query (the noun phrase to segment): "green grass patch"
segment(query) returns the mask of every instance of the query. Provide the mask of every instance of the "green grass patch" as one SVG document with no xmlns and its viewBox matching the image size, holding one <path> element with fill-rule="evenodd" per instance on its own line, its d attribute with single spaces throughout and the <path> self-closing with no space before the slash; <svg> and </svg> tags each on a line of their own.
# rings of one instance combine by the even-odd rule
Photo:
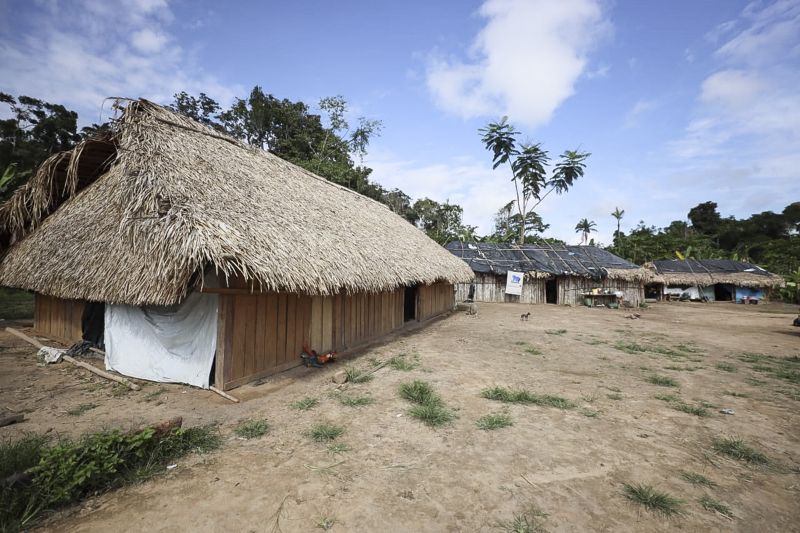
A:
<svg viewBox="0 0 800 533">
<path fill-rule="evenodd" d="M 399 390 L 401 397 L 413 403 L 424 405 L 442 405 L 442 400 L 429 383 L 419 380 L 401 384 Z"/>
<path fill-rule="evenodd" d="M 623 486 L 623 493 L 629 500 L 642 506 L 648 511 L 668 517 L 681 514 L 681 510 L 682 500 L 676 498 L 665 492 L 657 490 L 651 486 L 642 484 L 631 484 L 625 483 Z"/>
<path fill-rule="evenodd" d="M 561 409 L 570 409 L 576 407 L 574 403 L 567 399 L 562 397 L 550 395 L 542 395 L 521 389 L 511 389 L 497 386 L 485 389 L 481 392 L 481 396 L 487 399 L 509 403 L 513 403 L 532 404 L 542 406 L 555 407 Z"/>
<path fill-rule="evenodd" d="M 346 367 L 345 372 L 347 377 L 347 381 L 351 383 L 363 383 L 371 381 L 374 377 L 372 373 L 367 372 L 361 369 L 354 367 Z"/>
<path fill-rule="evenodd" d="M 329 442 L 334 440 L 343 434 L 345 431 L 344 427 L 328 424 L 317 424 L 306 434 L 316 442 Z"/>
<path fill-rule="evenodd" d="M 516 514 L 508 521 L 502 521 L 497 524 L 497 528 L 506 533 L 544 533 L 546 529 L 544 524 L 547 514 L 543 512 L 533 505 L 529 509 L 522 513 Z"/>
<path fill-rule="evenodd" d="M 402 354 L 391 357 L 388 362 L 389 366 L 396 370 L 401 371 L 411 371 L 419 367 L 418 355 L 412 359 Z"/>
<path fill-rule="evenodd" d="M 303 398 L 303 399 L 296 401 L 291 404 L 291 407 L 297 410 L 309 410 L 319 405 L 320 401 L 316 398 L 308 397 Z"/>
<path fill-rule="evenodd" d="M 660 386 L 673 387 L 678 387 L 678 383 L 672 378 L 667 376 L 653 375 L 648 377 L 646 381 L 652 384 Z"/>
<path fill-rule="evenodd" d="M 67 411 L 67 414 L 71 416 L 79 416 L 97 407 L 97 405 L 92 403 L 87 403 L 85 404 L 81 404 Z"/>
<path fill-rule="evenodd" d="M 725 455 L 734 459 L 756 465 L 765 465 L 769 463 L 768 456 L 746 444 L 741 438 L 733 437 L 726 437 L 724 438 L 714 438 L 712 445 L 714 450 L 718 453 Z"/>
<path fill-rule="evenodd" d="M 614 348 L 629 354 L 637 354 L 646 352 L 648 349 L 644 346 L 634 342 L 625 342 L 619 341 L 613 345 Z"/>
<path fill-rule="evenodd" d="M 729 363 L 723 363 L 718 363 L 714 366 L 718 369 L 727 372 L 737 372 L 737 368 L 733 365 Z"/>
<path fill-rule="evenodd" d="M 551 330 L 545 330 L 545 333 L 549 335 L 553 335 L 558 336 L 563 335 L 567 333 L 567 329 L 553 329 Z"/>
<path fill-rule="evenodd" d="M 374 403 L 374 399 L 370 397 L 366 396 L 360 396 L 340 395 L 338 398 L 339 402 L 344 406 L 355 407 L 365 406 Z"/>
<path fill-rule="evenodd" d="M 237 436 L 246 439 L 254 439 L 266 435 L 270 429 L 269 423 L 265 420 L 247 420 L 238 424 L 234 431 Z"/>
<path fill-rule="evenodd" d="M 599 417 L 599 411 L 594 410 L 586 408 L 581 408 L 579 412 L 584 416 L 590 418 L 595 418 Z"/>
<path fill-rule="evenodd" d="M 698 501 L 705 510 L 712 511 L 716 512 L 728 518 L 733 518 L 732 512 L 729 506 L 710 497 L 710 496 L 705 495 Z"/>
<path fill-rule="evenodd" d="M 476 425 L 479 429 L 488 431 L 513 426 L 513 421 L 509 415 L 505 414 L 489 414 L 480 418 L 476 421 Z"/>
<path fill-rule="evenodd" d="M 701 417 L 710 416 L 705 405 L 692 405 L 685 402 L 679 397 L 673 394 L 666 394 L 664 395 L 656 395 L 654 398 L 667 402 L 671 408 L 686 413 Z"/>
<path fill-rule="evenodd" d="M 684 471 L 681 472 L 681 477 L 688 482 L 693 485 L 705 486 L 711 488 L 716 487 L 717 483 L 703 475 L 702 474 Z"/>
<path fill-rule="evenodd" d="M 34 318 L 34 295 L 26 291 L 22 290 L 0 287 L 0 317 L 7 320 L 30 319 Z"/>
<path fill-rule="evenodd" d="M 451 411 L 442 405 L 431 405 L 423 404 L 413 406 L 409 411 L 409 415 L 421 421 L 425 424 L 431 427 L 438 427 L 446 424 L 452 421 L 456 417 Z"/>
<path fill-rule="evenodd" d="M 680 366 L 674 365 L 671 365 L 663 367 L 666 370 L 681 371 L 685 371 L 692 372 L 697 370 L 701 367 Z"/>
<path fill-rule="evenodd" d="M 14 442 L 5 442 L 0 445 L 0 464 L 4 474 L 25 473 L 29 478 L 28 482 L 12 487 L 5 484 L 0 485 L 0 531 L 13 531 L 32 528 L 41 514 L 79 501 L 89 496 L 148 479 L 164 471 L 166 465 L 190 453 L 213 451 L 221 445 L 221 439 L 217 430 L 209 426 L 158 432 L 152 428 L 129 433 L 113 430 L 88 434 L 76 440 L 64 439 L 48 445 L 43 437 L 28 435 Z"/>
<path fill-rule="evenodd" d="M 619 393 L 610 393 L 605 395 L 607 398 L 612 400 L 619 401 L 623 399 L 623 395 Z"/>
<path fill-rule="evenodd" d="M 334 442 L 327 445 L 326 448 L 327 452 L 335 455 L 344 453 L 351 450 L 350 446 L 344 443 L 338 443 Z"/>
</svg>

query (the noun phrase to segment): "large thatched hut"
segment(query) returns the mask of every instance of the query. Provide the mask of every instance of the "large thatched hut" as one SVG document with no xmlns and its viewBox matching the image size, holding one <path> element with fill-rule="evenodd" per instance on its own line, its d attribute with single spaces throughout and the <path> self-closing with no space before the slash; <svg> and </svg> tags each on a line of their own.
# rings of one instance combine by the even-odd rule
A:
<svg viewBox="0 0 800 533">
<path fill-rule="evenodd" d="M 596 288 L 622 294 L 622 300 L 637 307 L 644 299 L 644 282 L 652 276 L 648 271 L 596 246 L 575 246 L 544 243 L 540 244 L 481 243 L 453 241 L 447 244 L 446 249 L 469 265 L 475 276 L 471 282 L 458 284 L 456 298 L 460 300 L 468 299 L 471 291 L 473 301 L 490 302 L 548 303 L 572 305 L 584 303 L 586 294 Z M 508 272 L 522 273 L 524 278 L 520 296 L 506 293 Z"/>
<path fill-rule="evenodd" d="M 657 260 L 644 265 L 655 275 L 647 286 L 648 296 L 658 299 L 670 298 L 715 301 L 758 301 L 768 298 L 771 290 L 785 285 L 783 278 L 749 262 L 716 259 L 702 260 L 675 260 Z"/>
<path fill-rule="evenodd" d="M 107 367 L 132 376 L 228 389 L 296 365 L 303 345 L 319 351 L 351 349 L 404 326 L 407 321 L 423 321 L 453 308 L 453 284 L 469 280 L 472 274 L 464 264 L 383 205 L 267 153 L 255 149 L 150 102 L 131 100 L 108 133 L 48 159 L 32 179 L 0 208 L 0 285 L 30 290 L 36 293 L 35 330 L 42 335 L 71 343 L 98 329 L 104 333 Z"/>
</svg>

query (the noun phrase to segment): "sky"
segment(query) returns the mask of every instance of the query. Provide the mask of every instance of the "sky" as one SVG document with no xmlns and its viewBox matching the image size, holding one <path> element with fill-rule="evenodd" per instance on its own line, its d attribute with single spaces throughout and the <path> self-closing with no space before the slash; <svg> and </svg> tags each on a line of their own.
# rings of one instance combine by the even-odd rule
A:
<svg viewBox="0 0 800 533">
<path fill-rule="evenodd" d="M 685 219 L 690 208 L 704 201 L 716 201 L 723 216 L 745 217 L 765 210 L 779 211 L 800 196 L 800 0 L 755 1 L 715 0 L 461 0 L 385 2 L 346 0 L 271 1 L 111 0 L 0 0 L 0 91 L 39 98 L 78 110 L 82 126 L 108 117 L 107 96 L 142 97 L 169 104 L 175 92 L 206 93 L 226 105 L 258 85 L 276 96 L 314 104 L 324 96 L 343 95 L 349 103 L 351 123 L 359 116 L 383 121 L 382 135 L 372 141 L 365 163 L 375 170 L 371 177 L 386 188 L 399 187 L 415 199 L 426 197 L 462 205 L 465 223 L 478 226 L 481 234 L 493 231 L 492 215 L 515 196 L 508 168 L 492 170 L 491 155 L 481 143 L 478 129 L 505 116 L 522 132 L 521 141 L 539 142 L 554 156 L 575 148 L 591 152 L 585 176 L 565 195 L 548 197 L 536 210 L 551 227 L 545 235 L 579 243 L 574 226 L 584 216 L 597 223 L 596 241 L 609 244 L 617 223 L 609 213 L 624 208 L 623 232 L 643 222 L 660 227 Z"/>
</svg>

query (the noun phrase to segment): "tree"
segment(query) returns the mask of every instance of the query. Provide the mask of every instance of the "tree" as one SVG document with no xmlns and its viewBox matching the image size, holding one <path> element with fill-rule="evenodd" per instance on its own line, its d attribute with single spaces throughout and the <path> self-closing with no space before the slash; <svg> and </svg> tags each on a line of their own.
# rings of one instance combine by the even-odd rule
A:
<svg viewBox="0 0 800 533">
<path fill-rule="evenodd" d="M 217 129 L 223 129 L 219 123 L 218 115 L 221 109 L 220 104 L 202 92 L 196 97 L 190 95 L 184 91 L 174 95 L 174 102 L 168 107 L 194 120 Z"/>
<path fill-rule="evenodd" d="M 14 189 L 26 181 L 46 158 L 58 152 L 71 149 L 80 139 L 77 129 L 77 113 L 57 104 L 53 104 L 27 96 L 14 97 L 5 93 L 0 93 L 0 104 L 6 104 L 9 109 L 9 118 L 0 120 L 0 167 L 6 176 L 12 176 L 5 183 L 4 193 L 0 199 L 8 197 Z"/>
<path fill-rule="evenodd" d="M 462 221 L 463 209 L 459 206 L 448 202 L 440 203 L 428 198 L 423 198 L 415 202 L 407 218 L 416 226 L 423 231 L 432 239 L 442 245 L 452 240 L 475 240 L 475 227 L 464 225 Z"/>
<path fill-rule="evenodd" d="M 590 221 L 586 218 L 582 218 L 578 223 L 575 228 L 576 233 L 582 233 L 581 243 L 584 244 L 588 242 L 590 232 L 596 232 L 596 224 L 594 221 Z"/>
<path fill-rule="evenodd" d="M 482 141 L 488 151 L 493 152 L 493 170 L 504 164 L 509 164 L 512 174 L 512 181 L 515 187 L 517 212 L 520 220 L 527 220 L 527 214 L 534 209 L 551 193 L 562 194 L 568 191 L 576 179 L 584 175 L 586 158 L 591 154 L 574 150 L 567 150 L 561 154 L 550 178 L 548 178 L 546 168 L 550 162 L 548 152 L 543 149 L 540 143 L 521 143 L 518 148 L 516 138 L 520 133 L 507 122 L 507 116 L 498 123 L 491 123 L 478 131 L 482 134 Z M 519 223 L 518 240 L 521 245 L 525 240 L 526 224 Z M 533 201 L 533 205 L 528 204 Z"/>
<path fill-rule="evenodd" d="M 696 205 L 689 211 L 688 216 L 693 228 L 700 233 L 709 236 L 717 234 L 722 220 L 717 208 L 717 203 L 710 201 Z"/>
<path fill-rule="evenodd" d="M 615 240 L 619 237 L 620 233 L 620 226 L 621 220 L 625 214 L 625 210 L 620 210 L 619 207 L 615 207 L 615 210 L 610 215 L 615 218 L 617 222 L 617 229 L 614 236 Z"/>
</svg>

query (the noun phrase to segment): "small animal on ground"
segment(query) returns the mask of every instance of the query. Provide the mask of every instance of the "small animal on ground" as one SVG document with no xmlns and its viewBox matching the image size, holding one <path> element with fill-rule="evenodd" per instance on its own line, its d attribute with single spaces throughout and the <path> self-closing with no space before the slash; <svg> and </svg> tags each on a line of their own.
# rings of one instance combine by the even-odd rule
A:
<svg viewBox="0 0 800 533">
<path fill-rule="evenodd" d="M 467 315 L 472 316 L 474 316 L 478 314 L 478 308 L 476 304 L 474 303 L 470 303 L 467 311 Z"/>
<path fill-rule="evenodd" d="M 523 321 L 528 321 L 529 318 L 531 314 L 532 313 L 528 312 L 524 314 L 521 314 L 520 316 L 520 320 Z"/>
</svg>

